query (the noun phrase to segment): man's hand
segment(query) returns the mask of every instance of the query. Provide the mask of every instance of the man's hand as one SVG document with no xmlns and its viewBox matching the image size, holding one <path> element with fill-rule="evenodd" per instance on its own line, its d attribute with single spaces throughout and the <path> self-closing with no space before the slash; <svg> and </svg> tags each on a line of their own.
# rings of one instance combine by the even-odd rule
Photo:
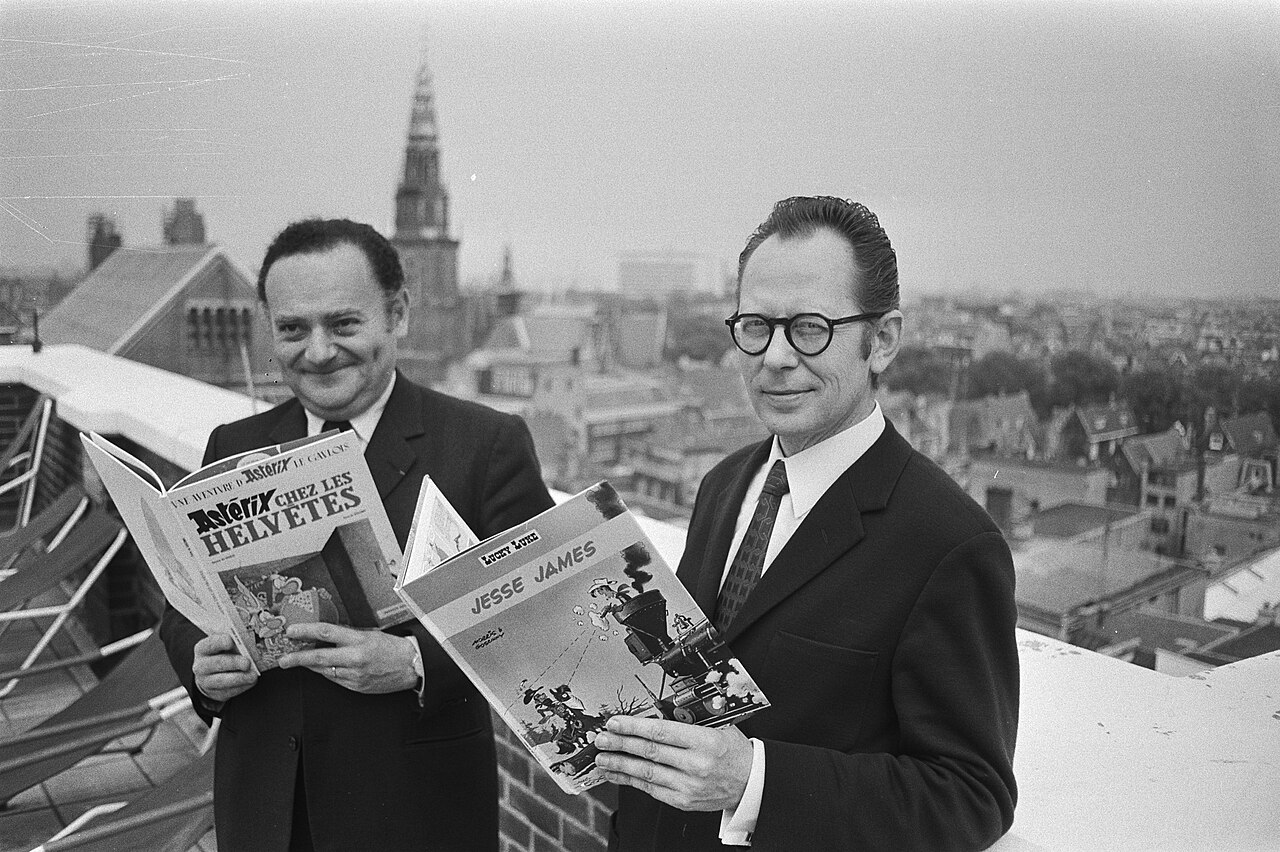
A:
<svg viewBox="0 0 1280 852">
<path fill-rule="evenodd" d="M 375 629 L 358 629 L 322 622 L 289 624 L 285 634 L 292 639 L 331 643 L 334 647 L 292 652 L 279 657 L 280 668 L 305 667 L 353 691 L 371 694 L 413 689 L 419 680 L 413 665 L 415 653 L 404 637 L 394 636 Z"/>
<path fill-rule="evenodd" d="M 735 809 L 740 802 L 751 771 L 753 750 L 750 740 L 732 725 L 714 729 L 664 720 L 618 715 L 608 719 L 606 731 L 597 735 L 593 745 L 602 750 L 595 762 L 609 781 L 634 787 L 665 803 L 684 811 L 714 811 Z"/>
<path fill-rule="evenodd" d="M 214 634 L 201 639 L 194 647 L 192 670 L 197 688 L 203 694 L 215 702 L 224 702 L 244 692 L 256 684 L 259 676 L 253 672 L 250 660 L 239 653 L 230 635 L 224 634 Z"/>
</svg>

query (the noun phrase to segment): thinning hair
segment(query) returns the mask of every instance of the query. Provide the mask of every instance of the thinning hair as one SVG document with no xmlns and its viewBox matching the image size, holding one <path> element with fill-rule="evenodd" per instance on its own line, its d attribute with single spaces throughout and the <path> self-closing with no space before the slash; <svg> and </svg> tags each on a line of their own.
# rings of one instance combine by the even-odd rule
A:
<svg viewBox="0 0 1280 852">
<path fill-rule="evenodd" d="M 390 242 L 371 226 L 347 219 L 332 219 L 310 218 L 290 223 L 276 236 L 266 251 L 257 280 L 258 299 L 267 304 L 265 283 L 271 266 L 279 259 L 290 256 L 325 252 L 344 244 L 353 245 L 363 253 L 385 297 L 390 298 L 404 287 L 404 274 L 397 252 Z"/>
<path fill-rule="evenodd" d="M 806 238 L 823 228 L 829 229 L 847 242 L 853 251 L 857 280 L 851 283 L 855 300 L 862 312 L 881 312 L 899 308 L 899 294 L 896 255 L 887 236 L 874 213 L 859 203 L 830 196 L 796 196 L 779 201 L 766 219 L 756 228 L 739 257 L 737 284 L 740 296 L 742 279 L 747 263 L 759 245 L 771 236 L 777 235 L 782 240 Z"/>
</svg>

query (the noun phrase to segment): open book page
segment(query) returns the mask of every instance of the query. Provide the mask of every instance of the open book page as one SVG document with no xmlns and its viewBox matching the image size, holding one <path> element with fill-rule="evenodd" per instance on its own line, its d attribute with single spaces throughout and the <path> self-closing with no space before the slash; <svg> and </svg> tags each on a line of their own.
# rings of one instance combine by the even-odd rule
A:
<svg viewBox="0 0 1280 852">
<path fill-rule="evenodd" d="M 161 479 L 149 466 L 114 443 L 104 438 L 96 432 L 81 433 L 82 442 L 91 443 L 100 450 L 106 452 L 130 469 L 158 492 L 163 492 L 165 488 Z"/>
<path fill-rule="evenodd" d="M 738 722 L 769 704 L 607 482 L 602 482 L 527 522 L 483 542 L 402 584 L 400 594 L 412 602 L 422 621 L 561 788 L 576 794 L 603 781 L 595 765 L 594 738 L 609 716 L 624 713 L 715 726 Z"/>
<path fill-rule="evenodd" d="M 253 643 L 259 664 L 270 668 L 281 655 L 302 646 L 284 635 L 288 624 L 295 621 L 328 621 L 358 627 L 386 627 L 411 617 L 409 610 L 393 591 L 403 557 L 363 455 L 363 446 L 354 432 L 334 433 L 238 456 L 234 467 L 171 490 L 165 498 L 193 559 L 201 563 L 227 595 Z"/>
<path fill-rule="evenodd" d="M 86 454 L 111 497 L 114 504 L 165 597 L 181 614 L 206 633 L 227 632 L 225 608 L 216 589 L 210 585 L 208 577 L 188 555 L 180 539 L 175 542 L 163 496 L 138 471 L 150 469 L 101 436 L 81 434 L 81 438 Z"/>
<path fill-rule="evenodd" d="M 431 479 L 424 476 L 405 550 L 405 569 L 400 578 L 398 587 L 431 570 L 445 560 L 478 543 L 477 537 Z"/>
<path fill-rule="evenodd" d="M 194 590 L 205 589 L 216 606 L 202 606 L 191 620 L 207 632 L 231 633 L 260 672 L 274 667 L 282 654 L 308 646 L 285 636 L 289 622 L 325 621 L 370 629 L 391 626 L 412 616 L 393 588 L 404 561 L 355 432 L 332 432 L 316 438 L 269 447 L 208 466 L 162 495 L 153 495 L 151 515 L 120 510 L 136 540 L 152 542 L 148 560 L 168 599 L 186 616 L 191 589 L 162 575 L 174 564 L 189 567 Z M 130 501 L 140 482 L 127 471 L 107 485 L 117 503 Z"/>
</svg>

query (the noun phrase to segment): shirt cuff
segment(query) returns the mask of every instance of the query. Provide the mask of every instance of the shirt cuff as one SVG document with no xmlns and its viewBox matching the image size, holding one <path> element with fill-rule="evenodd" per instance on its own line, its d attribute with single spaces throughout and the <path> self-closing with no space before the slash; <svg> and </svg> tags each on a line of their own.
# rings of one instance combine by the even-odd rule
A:
<svg viewBox="0 0 1280 852">
<path fill-rule="evenodd" d="M 739 846 L 750 846 L 758 819 L 762 798 L 765 770 L 765 751 L 763 741 L 752 737 L 753 757 L 749 778 L 741 800 L 735 809 L 722 811 L 719 839 L 724 845 Z"/>
<path fill-rule="evenodd" d="M 198 685 L 193 683 L 198 700 L 201 708 L 212 714 L 216 715 L 220 713 L 226 702 L 216 700 L 207 695 Z"/>
<path fill-rule="evenodd" d="M 416 637 L 411 635 L 403 637 L 412 647 L 414 656 L 413 659 L 413 668 L 417 676 L 417 684 L 415 690 L 417 696 L 419 707 L 424 706 L 425 694 L 425 685 L 424 664 L 421 652 L 421 648 L 417 641 Z"/>
</svg>

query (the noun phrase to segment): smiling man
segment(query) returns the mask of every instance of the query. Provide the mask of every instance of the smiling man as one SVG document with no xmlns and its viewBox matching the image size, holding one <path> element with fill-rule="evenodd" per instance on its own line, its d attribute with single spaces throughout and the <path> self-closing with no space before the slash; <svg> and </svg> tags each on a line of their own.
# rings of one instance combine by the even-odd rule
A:
<svg viewBox="0 0 1280 852">
<path fill-rule="evenodd" d="M 227 635 L 206 636 L 170 607 L 160 629 L 173 665 L 206 721 L 221 717 L 215 776 L 215 817 L 219 848 L 238 850 L 497 850 L 497 769 L 488 707 L 467 679 L 415 621 L 386 632 L 322 624 L 291 624 L 289 636 L 321 641 L 319 649 L 283 655 L 280 668 L 256 678 Z M 321 432 L 328 427 L 355 430 L 401 548 L 405 543 L 423 476 L 430 476 L 480 538 L 509 528 L 552 506 L 523 420 L 417 386 L 396 371 L 398 343 L 408 329 L 409 306 L 400 263 L 392 245 L 368 225 L 339 219 L 298 221 L 282 231 L 268 248 L 258 277 L 259 294 L 271 323 L 276 361 L 295 398 L 261 414 L 216 428 L 210 436 L 204 462 Z"/>
<path fill-rule="evenodd" d="M 610 846 L 616 852 L 710 850 L 742 845 L 764 850 L 965 850 L 986 848 L 1011 825 L 1017 793 L 1012 768 L 1018 701 L 1013 568 L 1008 547 L 993 521 L 942 471 L 912 448 L 885 418 L 874 395 L 878 375 L 894 360 L 901 338 L 896 256 L 876 217 L 860 204 L 819 196 L 784 200 L 752 236 L 739 258 L 738 311 L 727 320 L 752 405 L 774 437 L 732 454 L 706 475 L 699 489 L 678 574 L 773 704 L 738 727 L 711 729 L 660 720 L 615 715 L 595 741 L 606 777 L 622 785 Z"/>
</svg>

